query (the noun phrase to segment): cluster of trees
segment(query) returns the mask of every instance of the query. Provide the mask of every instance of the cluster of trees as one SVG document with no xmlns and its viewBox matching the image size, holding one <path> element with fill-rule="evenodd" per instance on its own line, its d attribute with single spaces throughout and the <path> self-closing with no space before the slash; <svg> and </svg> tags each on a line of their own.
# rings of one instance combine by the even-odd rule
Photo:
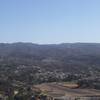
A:
<svg viewBox="0 0 100 100">
<path fill-rule="evenodd" d="M 78 84 L 80 88 L 89 88 L 96 89 L 100 89 L 100 80 L 94 79 L 95 80 L 82 79 L 78 81 Z"/>
</svg>

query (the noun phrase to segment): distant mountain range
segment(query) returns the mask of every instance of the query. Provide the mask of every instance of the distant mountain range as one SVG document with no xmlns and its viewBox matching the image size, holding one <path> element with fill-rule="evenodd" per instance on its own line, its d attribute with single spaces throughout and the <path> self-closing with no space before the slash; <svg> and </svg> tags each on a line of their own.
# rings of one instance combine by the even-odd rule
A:
<svg viewBox="0 0 100 100">
<path fill-rule="evenodd" d="M 5 43 L 0 43 L 0 65 L 2 66 L 4 64 L 13 65 L 20 66 L 18 65 L 34 66 L 38 66 L 45 69 L 50 70 L 59 69 L 65 72 L 76 72 L 74 73 L 81 72 L 82 70 L 86 70 L 87 72 L 87 68 L 89 68 L 100 69 L 100 44 L 98 43 L 69 43 L 57 44 L 43 45 L 28 43 L 11 43 L 13 44 Z"/>
</svg>

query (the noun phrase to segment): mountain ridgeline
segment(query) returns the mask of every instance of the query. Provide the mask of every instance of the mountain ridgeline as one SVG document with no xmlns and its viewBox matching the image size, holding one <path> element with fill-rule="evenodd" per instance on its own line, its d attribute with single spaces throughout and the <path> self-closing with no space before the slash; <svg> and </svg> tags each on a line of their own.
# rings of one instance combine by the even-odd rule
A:
<svg viewBox="0 0 100 100">
<path fill-rule="evenodd" d="M 52 71 L 53 70 L 60 70 L 64 72 L 79 73 L 83 72 L 83 71 L 87 72 L 89 68 L 90 69 L 93 68 L 93 70 L 100 70 L 100 44 L 98 43 L 71 43 L 57 44 L 41 45 L 29 43 L 14 43 L 10 44 L 2 43 L 0 45 L 0 66 L 5 66 L 5 65 L 13 67 L 19 66 L 23 65 L 28 67 L 29 66 L 38 66 L 41 68 Z"/>
</svg>

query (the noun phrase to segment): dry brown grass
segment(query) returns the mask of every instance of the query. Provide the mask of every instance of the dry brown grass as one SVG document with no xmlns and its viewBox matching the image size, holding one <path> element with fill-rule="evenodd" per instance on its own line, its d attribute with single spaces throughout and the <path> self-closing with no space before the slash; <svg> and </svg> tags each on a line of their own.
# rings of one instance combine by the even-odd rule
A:
<svg viewBox="0 0 100 100">
<path fill-rule="evenodd" d="M 71 89 L 76 87 L 79 85 L 72 83 L 46 83 L 44 84 L 36 85 L 35 87 L 40 89 L 42 91 L 48 94 L 49 95 L 54 97 L 59 96 L 64 96 L 73 97 L 77 97 L 77 96 L 81 97 L 84 96 L 82 97 L 89 96 L 100 96 L 100 90 L 90 89 L 81 89 L 75 88 L 77 89 Z"/>
</svg>

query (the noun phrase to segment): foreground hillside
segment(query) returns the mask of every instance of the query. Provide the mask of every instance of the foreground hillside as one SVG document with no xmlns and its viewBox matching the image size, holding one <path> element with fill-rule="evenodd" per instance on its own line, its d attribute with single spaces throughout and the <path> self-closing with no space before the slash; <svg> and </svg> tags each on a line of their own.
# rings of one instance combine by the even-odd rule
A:
<svg viewBox="0 0 100 100">
<path fill-rule="evenodd" d="M 0 46 L 0 95 L 3 97 L 8 97 L 9 99 L 10 100 L 14 100 L 10 98 L 19 97 L 24 98 L 23 100 L 27 100 L 29 99 L 24 99 L 30 97 L 34 94 L 34 91 L 37 95 L 40 91 L 41 90 L 36 91 L 32 89 L 33 85 L 44 83 L 57 82 L 73 82 L 77 84 L 79 90 L 84 89 L 95 89 L 99 90 L 100 88 L 100 44 L 92 43 L 69 43 L 61 44 L 55 45 L 57 44 L 47 45 L 41 45 L 29 43 L 17 43 L 7 44 L 1 43 Z M 17 100 L 21 100 L 23 99 L 19 99 Z"/>
</svg>

